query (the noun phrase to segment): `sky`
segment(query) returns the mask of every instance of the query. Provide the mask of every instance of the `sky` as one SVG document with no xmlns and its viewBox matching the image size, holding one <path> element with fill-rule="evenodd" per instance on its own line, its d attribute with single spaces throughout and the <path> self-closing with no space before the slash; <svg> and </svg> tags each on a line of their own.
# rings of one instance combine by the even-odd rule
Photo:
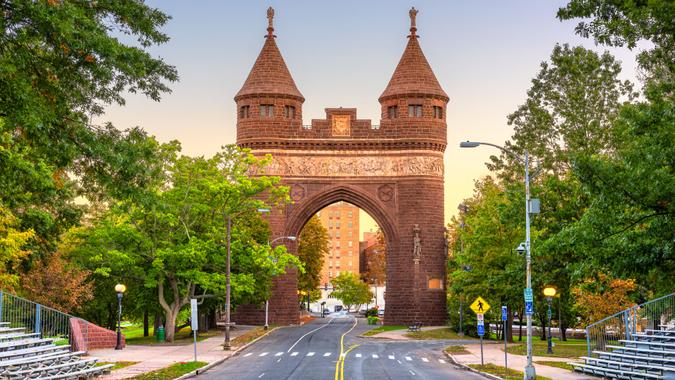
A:
<svg viewBox="0 0 675 380">
<path fill-rule="evenodd" d="M 276 41 L 297 86 L 306 99 L 303 108 L 303 124 L 310 124 L 312 118 L 325 119 L 325 107 L 356 107 L 359 119 L 371 119 L 373 124 L 379 124 L 380 106 L 377 99 L 386 86 L 405 47 L 410 25 L 408 10 L 413 6 L 418 9 L 417 26 L 421 46 L 440 83 L 450 98 L 447 110 L 448 144 L 445 154 L 445 217 L 448 222 L 462 200 L 472 195 L 474 181 L 488 173 L 485 163 L 495 148 L 458 149 L 459 142 L 465 139 L 503 144 L 513 133 L 505 118 L 525 101 L 527 90 L 541 63 L 549 57 L 556 42 L 582 46 L 601 52 L 608 49 L 623 65 L 622 78 L 636 82 L 635 52 L 622 48 L 610 49 L 573 34 L 577 21 L 561 22 L 555 18 L 556 11 L 565 1 L 532 0 L 372 1 L 280 1 L 217 1 L 149 0 L 148 5 L 161 9 L 172 17 L 162 30 L 172 38 L 168 43 L 150 49 L 150 53 L 177 67 L 181 81 L 170 85 L 172 92 L 156 102 L 139 95 L 128 94 L 125 106 L 109 106 L 100 121 L 110 121 L 121 130 L 139 125 L 164 142 L 176 139 L 182 143 L 183 154 L 211 156 L 226 144 L 236 143 L 236 108 L 233 97 L 243 84 L 263 44 L 267 26 L 266 11 L 268 6 L 274 7 Z M 371 222 L 362 220 L 366 231 Z"/>
</svg>

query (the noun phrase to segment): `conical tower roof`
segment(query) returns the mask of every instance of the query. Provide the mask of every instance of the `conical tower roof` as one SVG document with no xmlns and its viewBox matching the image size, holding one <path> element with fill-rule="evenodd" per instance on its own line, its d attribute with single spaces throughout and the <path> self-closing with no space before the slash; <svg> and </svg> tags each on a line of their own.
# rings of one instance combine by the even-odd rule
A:
<svg viewBox="0 0 675 380">
<path fill-rule="evenodd" d="M 298 89 L 282 56 L 275 42 L 274 28 L 272 22 L 274 14 L 274 10 L 270 7 L 268 10 L 268 15 L 269 25 L 267 29 L 268 32 L 265 43 L 244 84 L 235 97 L 235 101 L 244 96 L 251 95 L 280 95 L 294 97 L 304 101 L 304 98 Z"/>
<path fill-rule="evenodd" d="M 418 11 L 412 8 L 410 12 L 411 24 L 409 39 L 408 43 L 402 56 L 386 88 L 379 99 L 381 101 L 392 96 L 405 95 L 421 96 L 428 95 L 433 95 L 441 97 L 447 101 L 449 99 L 447 95 L 440 85 L 419 44 L 416 32 L 415 17 Z"/>
</svg>

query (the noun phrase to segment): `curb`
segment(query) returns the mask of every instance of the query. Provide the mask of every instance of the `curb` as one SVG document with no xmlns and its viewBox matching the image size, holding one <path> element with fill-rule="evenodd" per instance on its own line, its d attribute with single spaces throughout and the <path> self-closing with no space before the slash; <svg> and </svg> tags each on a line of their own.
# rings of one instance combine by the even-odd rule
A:
<svg viewBox="0 0 675 380">
<path fill-rule="evenodd" d="M 219 359 L 191 372 L 185 374 L 173 380 L 181 380 L 190 378 L 198 375 L 205 372 L 211 368 L 220 364 L 233 357 L 238 355 L 240 351 L 244 350 L 255 343 L 259 340 L 265 337 L 275 330 L 281 327 L 275 327 L 270 329 L 264 334 L 251 341 L 244 345 L 234 350 L 232 355 Z"/>
<path fill-rule="evenodd" d="M 478 370 L 463 364 L 458 363 L 451 354 L 448 353 L 444 351 L 443 352 L 445 355 L 453 365 L 457 366 L 465 370 L 467 370 L 476 373 L 489 379 L 496 380 L 503 380 L 503 378 L 484 372 Z"/>
</svg>

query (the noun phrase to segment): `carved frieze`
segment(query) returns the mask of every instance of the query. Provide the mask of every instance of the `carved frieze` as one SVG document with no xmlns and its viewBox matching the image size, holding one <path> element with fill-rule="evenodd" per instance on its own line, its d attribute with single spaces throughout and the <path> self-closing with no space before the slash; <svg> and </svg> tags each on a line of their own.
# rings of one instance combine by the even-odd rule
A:
<svg viewBox="0 0 675 380">
<path fill-rule="evenodd" d="M 443 158 L 439 156 L 396 156 L 392 157 L 382 156 L 298 156 L 273 156 L 272 163 L 265 170 L 265 174 L 286 177 L 327 177 L 346 176 L 351 177 L 366 176 L 370 177 L 377 176 L 428 176 L 443 177 Z"/>
<path fill-rule="evenodd" d="M 332 115 L 332 136 L 350 136 L 351 132 L 351 120 L 350 115 Z"/>
</svg>

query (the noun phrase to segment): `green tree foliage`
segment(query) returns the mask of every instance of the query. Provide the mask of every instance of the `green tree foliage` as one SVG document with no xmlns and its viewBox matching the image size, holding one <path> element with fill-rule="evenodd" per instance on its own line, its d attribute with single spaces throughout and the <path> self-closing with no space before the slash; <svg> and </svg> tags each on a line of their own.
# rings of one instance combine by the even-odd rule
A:
<svg viewBox="0 0 675 380">
<path fill-rule="evenodd" d="M 18 268 L 22 261 L 30 252 L 24 249 L 25 242 L 33 236 L 33 231 L 26 231 L 22 232 L 17 230 L 17 221 L 10 211 L 0 205 L 0 289 L 14 292 L 19 282 Z"/>
<path fill-rule="evenodd" d="M 362 253 L 365 257 L 367 270 L 362 274 L 362 278 L 369 283 L 375 283 L 382 286 L 386 281 L 386 242 L 382 230 L 378 228 L 377 235 L 377 240 L 375 244 L 364 249 Z"/>
<path fill-rule="evenodd" d="M 279 177 L 251 176 L 268 163 L 270 158 L 258 158 L 231 145 L 212 158 L 177 157 L 167 153 L 163 171 L 168 179 L 168 184 L 157 183 L 153 195 L 139 199 L 133 198 L 115 205 L 94 227 L 83 230 L 77 235 L 82 242 L 79 251 L 81 260 L 99 276 L 116 278 L 129 283 L 129 292 L 143 292 L 142 287 L 154 290 L 155 300 L 163 310 L 168 341 L 173 338 L 177 317 L 191 298 L 216 298 L 222 301 L 225 292 L 226 244 L 226 232 L 228 215 L 232 221 L 232 277 L 233 305 L 245 302 L 260 302 L 269 297 L 272 275 L 283 273 L 288 266 L 302 267 L 297 258 L 287 253 L 283 245 L 272 250 L 267 244 L 269 231 L 255 209 L 288 201 L 287 188 L 279 186 Z"/>
<path fill-rule="evenodd" d="M 350 310 L 352 306 L 361 305 L 369 302 L 375 296 L 370 290 L 368 285 L 359 278 L 359 276 L 350 272 L 344 271 L 330 281 L 334 288 L 334 289 L 331 295 L 341 301 L 345 306 L 347 310 Z"/>
<path fill-rule="evenodd" d="M 321 270 L 323 266 L 325 257 L 329 251 L 329 242 L 327 230 L 322 224 L 319 218 L 315 214 L 307 223 L 303 228 L 299 238 L 298 251 L 298 257 L 304 268 L 304 273 L 299 274 L 298 279 L 298 289 L 311 292 L 317 290 L 321 285 Z"/>
</svg>

